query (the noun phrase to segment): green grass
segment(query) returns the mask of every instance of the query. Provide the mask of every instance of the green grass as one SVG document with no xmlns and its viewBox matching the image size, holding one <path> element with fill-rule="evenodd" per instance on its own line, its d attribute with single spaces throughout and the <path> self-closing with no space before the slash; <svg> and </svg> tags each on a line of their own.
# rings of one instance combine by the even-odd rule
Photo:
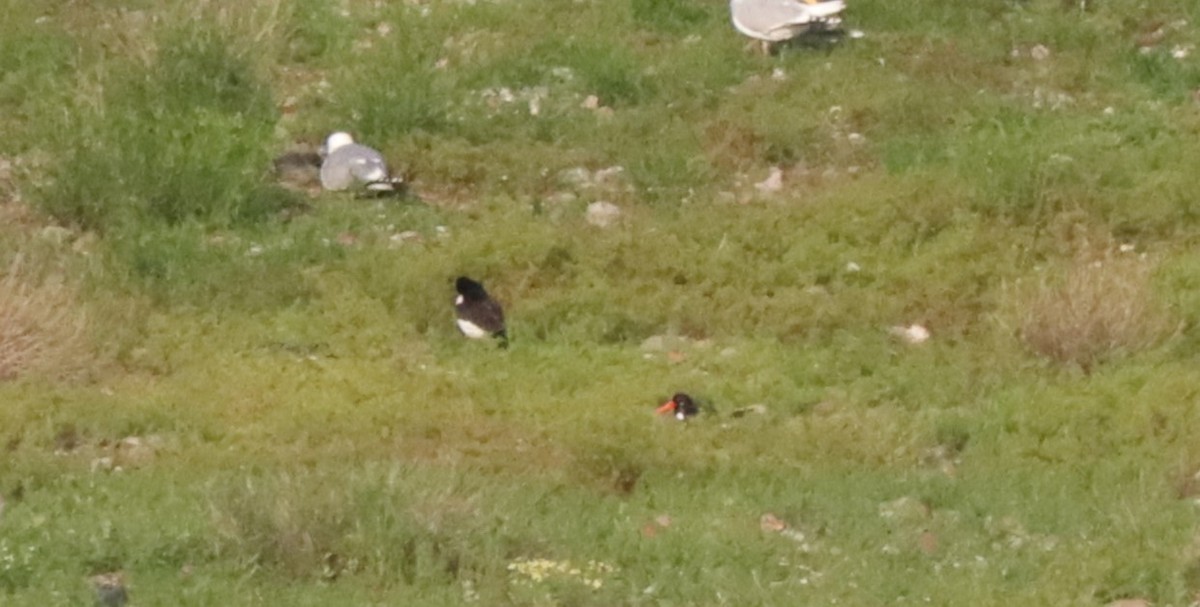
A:
<svg viewBox="0 0 1200 607">
<path fill-rule="evenodd" d="M 392 3 L 288 1 L 170 6 L 156 2 L 39 5 L 0 1 L 0 161 L 0 268 L 21 268 L 0 291 L 0 353 L 26 354 L 9 335 L 54 338 L 10 311 L 46 292 L 63 317 L 87 322 L 86 344 L 0 385 L 0 605 L 90 604 L 89 576 L 122 571 L 134 605 L 896 605 L 1101 605 L 1127 597 L 1183 607 L 1200 595 L 1197 537 L 1197 311 L 1196 100 L 1197 9 L 1190 3 L 975 2 L 856 2 L 846 20 L 866 37 L 761 58 L 729 26 L 726 3 L 640 0 Z M 388 200 L 294 193 L 273 183 L 270 158 L 297 143 L 313 145 L 344 128 L 412 175 L 414 197 Z M 513 342 L 508 351 L 461 339 L 451 321 L 452 279 L 461 273 L 480 278 L 506 306 Z M 701 396 L 712 413 L 686 425 L 653 418 L 653 408 L 679 390 Z M 619 204 L 623 217 L 608 229 L 587 224 L 585 209 L 596 200 Z M 927 344 L 906 344 L 893 330 L 916 322 L 932 331 Z M 785 187 L 772 195 L 755 188 L 777 166 Z M 603 183 L 578 182 L 579 169 L 611 174 Z M 790 525 L 783 533 L 761 522 L 768 513 Z M 1159 42 L 1137 46 L 1160 23 Z"/>
<path fill-rule="evenodd" d="M 247 57 L 233 54 L 223 36 L 213 28 L 191 25 L 161 35 L 162 50 L 150 65 L 119 65 L 109 70 L 110 92 L 95 109 L 81 110 L 68 124 L 58 143 L 55 180 L 42 195 L 44 209 L 59 221 L 116 236 L 145 232 L 146 224 L 161 223 L 175 225 L 192 219 L 219 226 L 262 220 L 288 203 L 285 194 L 262 182 L 262 174 L 270 156 L 260 141 L 269 137 L 275 117 L 269 91 L 258 81 Z"/>
</svg>

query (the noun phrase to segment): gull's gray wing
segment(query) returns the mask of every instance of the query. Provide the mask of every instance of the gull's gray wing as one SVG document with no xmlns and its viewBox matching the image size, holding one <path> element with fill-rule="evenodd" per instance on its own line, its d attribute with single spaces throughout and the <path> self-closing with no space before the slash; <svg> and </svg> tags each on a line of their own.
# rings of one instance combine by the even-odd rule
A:
<svg viewBox="0 0 1200 607">
<path fill-rule="evenodd" d="M 321 166 L 320 175 L 322 185 L 325 190 L 344 190 L 389 181 L 388 170 L 383 156 L 377 150 L 358 144 L 349 144 L 338 148 L 326 156 Z"/>
</svg>

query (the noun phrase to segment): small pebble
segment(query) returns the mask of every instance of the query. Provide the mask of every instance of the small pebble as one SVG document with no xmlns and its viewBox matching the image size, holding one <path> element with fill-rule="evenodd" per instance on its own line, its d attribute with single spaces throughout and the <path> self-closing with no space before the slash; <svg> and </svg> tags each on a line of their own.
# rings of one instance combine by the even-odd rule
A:
<svg viewBox="0 0 1200 607">
<path fill-rule="evenodd" d="M 766 193 L 774 193 L 779 191 L 783 188 L 782 175 L 782 170 L 778 167 L 771 167 L 768 177 L 762 181 L 755 184 L 755 188 L 761 192 Z"/>
<path fill-rule="evenodd" d="M 890 329 L 891 333 L 907 342 L 907 343 L 916 345 L 926 342 L 931 336 L 929 330 L 923 326 L 918 324 L 914 324 L 907 326 L 895 326 Z"/>
</svg>

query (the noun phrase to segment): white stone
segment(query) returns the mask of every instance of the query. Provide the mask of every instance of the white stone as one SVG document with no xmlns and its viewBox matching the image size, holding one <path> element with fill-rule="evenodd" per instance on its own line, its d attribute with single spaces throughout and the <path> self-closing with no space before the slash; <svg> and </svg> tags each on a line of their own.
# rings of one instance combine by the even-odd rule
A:
<svg viewBox="0 0 1200 607">
<path fill-rule="evenodd" d="M 72 234 L 70 230 L 64 227 L 51 225 L 44 228 L 40 231 L 40 237 L 55 244 L 62 244 L 66 242 L 71 238 Z"/>
<path fill-rule="evenodd" d="M 592 178 L 592 173 L 585 167 L 573 167 L 575 168 L 566 169 L 558 173 L 558 177 L 559 181 L 566 185 L 580 188 L 590 186 Z"/>
<path fill-rule="evenodd" d="M 601 184 L 617 178 L 622 175 L 625 169 L 619 165 L 616 165 L 595 171 L 592 177 L 592 182 L 595 184 Z"/>
<path fill-rule="evenodd" d="M 891 333 L 907 342 L 914 345 L 926 342 L 931 336 L 929 330 L 923 326 L 918 324 L 913 324 L 908 326 L 895 326 L 891 328 Z"/>
<path fill-rule="evenodd" d="M 762 181 L 755 184 L 755 188 L 764 193 L 774 193 L 779 191 L 783 188 L 782 175 L 782 170 L 778 167 L 771 167 L 768 177 Z"/>
<path fill-rule="evenodd" d="M 622 213 L 621 209 L 614 204 L 604 201 L 597 201 L 588 205 L 586 213 L 586 221 L 591 225 L 603 228 L 608 227 L 618 221 Z"/>
</svg>

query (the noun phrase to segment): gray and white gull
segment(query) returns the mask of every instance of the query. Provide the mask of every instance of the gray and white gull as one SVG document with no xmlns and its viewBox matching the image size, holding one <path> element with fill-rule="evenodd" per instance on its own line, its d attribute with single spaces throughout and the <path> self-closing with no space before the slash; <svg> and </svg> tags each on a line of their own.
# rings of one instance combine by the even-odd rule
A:
<svg viewBox="0 0 1200 607">
<path fill-rule="evenodd" d="M 762 41 L 765 47 L 771 43 L 786 41 L 813 30 L 834 28 L 841 23 L 839 15 L 846 7 L 844 0 L 809 1 L 803 0 L 730 0 L 731 19 L 736 29 L 744 35 Z"/>
<path fill-rule="evenodd" d="M 369 192 L 395 192 L 402 188 L 404 181 L 402 177 L 394 177 L 390 175 L 386 162 L 380 152 L 370 147 L 355 143 L 347 132 L 335 132 L 328 137 L 322 149 L 323 158 L 320 169 L 320 181 L 324 189 L 336 191 L 361 188 Z"/>
</svg>

